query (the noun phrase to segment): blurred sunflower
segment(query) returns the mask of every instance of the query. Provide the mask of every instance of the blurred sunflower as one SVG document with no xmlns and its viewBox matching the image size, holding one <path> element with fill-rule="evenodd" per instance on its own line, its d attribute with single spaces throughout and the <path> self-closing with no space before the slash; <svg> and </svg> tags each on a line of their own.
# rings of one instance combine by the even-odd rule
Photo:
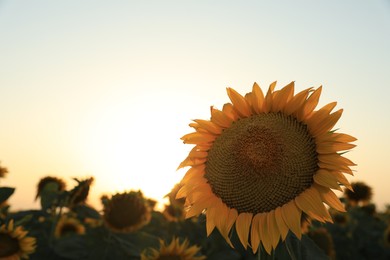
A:
<svg viewBox="0 0 390 260">
<path fill-rule="evenodd" d="M 363 204 L 367 204 L 371 201 L 373 193 L 372 192 L 372 188 L 365 183 L 360 181 L 358 182 L 352 182 L 351 185 L 352 189 L 351 190 L 345 189 L 344 193 L 348 201 L 352 206 L 356 205 L 360 203 Z"/>
<path fill-rule="evenodd" d="M 22 226 L 14 227 L 14 221 L 10 220 L 7 225 L 5 224 L 0 227 L 0 259 L 7 260 L 17 260 L 23 258 L 28 259 L 30 254 L 32 254 L 35 250 L 36 244 L 36 238 L 26 236 L 28 232 L 24 230 Z"/>
<path fill-rule="evenodd" d="M 151 218 L 151 210 L 147 201 L 143 196 L 143 195 L 140 191 L 136 192 L 132 191 L 130 192 L 120 193 L 113 195 L 109 200 L 105 201 L 104 208 L 103 220 L 106 226 L 111 230 L 115 232 L 119 232 L 124 233 L 133 232 L 148 224 Z"/>
<path fill-rule="evenodd" d="M 141 254 L 141 260 L 176 260 L 174 259 L 181 260 L 202 260 L 207 258 L 204 256 L 196 256 L 200 250 L 200 247 L 194 245 L 190 247 L 188 240 L 184 240 L 181 244 L 179 238 L 173 238 L 170 244 L 168 245 L 162 240 L 160 240 L 160 249 L 158 250 L 151 248 L 149 252 L 145 252 Z"/>
<path fill-rule="evenodd" d="M 56 238 L 61 238 L 70 235 L 81 235 L 85 234 L 85 225 L 81 224 L 79 220 L 75 218 L 66 216 L 64 215 L 65 216 L 61 216 L 61 217 L 57 223 L 54 234 Z"/>
<path fill-rule="evenodd" d="M 8 172 L 8 169 L 4 167 L 1 167 L 1 164 L 0 166 L 0 178 L 4 178 Z"/>
<path fill-rule="evenodd" d="M 329 209 L 329 211 L 335 224 L 337 224 L 341 226 L 345 226 L 347 225 L 349 221 L 349 217 L 347 213 L 344 212 L 340 212 L 333 209 Z"/>
<path fill-rule="evenodd" d="M 167 194 L 163 197 L 168 197 L 169 201 L 169 205 L 165 205 L 165 207 L 162 213 L 167 220 L 173 222 L 175 222 L 180 221 L 185 219 L 185 209 L 184 205 L 185 203 L 185 199 L 176 199 L 177 192 L 180 190 L 181 186 L 180 184 L 176 184 L 172 189 L 170 193 Z"/>
<path fill-rule="evenodd" d="M 40 198 L 44 190 L 46 186 L 46 189 L 50 184 L 50 190 L 55 191 L 64 191 L 66 187 L 65 183 L 62 179 L 50 176 L 46 176 L 39 181 L 37 188 L 37 192 L 35 200 L 36 199 Z"/>
<path fill-rule="evenodd" d="M 328 259 L 336 259 L 336 253 L 335 253 L 333 240 L 327 229 L 323 227 L 319 227 L 319 228 L 312 230 L 308 233 L 308 235 L 319 248 L 323 250 L 325 254 L 330 258 Z"/>
<path fill-rule="evenodd" d="M 75 177 L 74 180 L 77 181 L 78 185 L 70 191 L 70 207 L 72 207 L 76 205 L 85 203 L 89 194 L 90 187 L 95 179 L 92 177 L 83 180 L 79 180 Z"/>
<path fill-rule="evenodd" d="M 243 97 L 233 89 L 227 87 L 227 93 L 231 102 L 224 105 L 222 111 L 211 107 L 211 120 L 198 119 L 189 125 L 196 131 L 185 135 L 181 139 L 187 144 L 196 144 L 188 156 L 178 167 L 191 167 L 181 181 L 182 187 L 178 193 L 177 198 L 185 197 L 190 207 L 186 217 L 196 216 L 206 209 L 207 235 L 216 227 L 231 246 L 229 234 L 234 224 L 239 238 L 245 249 L 249 244 L 255 254 L 261 242 L 268 253 L 278 245 L 280 238 L 284 241 L 289 230 L 301 239 L 301 213 L 305 213 L 311 218 L 323 222 L 332 220 L 323 202 L 340 211 L 344 211 L 344 207 L 331 189 L 341 190 L 340 184 L 352 189 L 343 173 L 353 174 L 349 166 L 355 166 L 353 162 L 342 156 L 342 153 L 354 147 L 355 138 L 347 134 L 339 133 L 332 129 L 342 114 L 342 109 L 332 112 L 337 102 L 328 104 L 318 110 L 314 110 L 318 103 L 322 87 L 315 90 L 309 88 L 294 95 L 294 81 L 278 91 L 274 91 L 276 81 L 270 85 L 266 96 L 255 82 L 251 92 Z"/>
</svg>

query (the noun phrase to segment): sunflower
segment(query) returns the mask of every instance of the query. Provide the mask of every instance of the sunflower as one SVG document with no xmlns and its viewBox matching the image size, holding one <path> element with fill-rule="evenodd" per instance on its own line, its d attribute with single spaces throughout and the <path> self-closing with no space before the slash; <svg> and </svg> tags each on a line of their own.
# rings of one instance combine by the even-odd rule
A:
<svg viewBox="0 0 390 260">
<path fill-rule="evenodd" d="M 160 240 L 160 249 L 158 250 L 151 248 L 149 255 L 145 252 L 141 254 L 141 260 L 176 260 L 174 259 L 181 260 L 202 260 L 207 258 L 204 256 L 196 256 L 201 248 L 195 245 L 189 247 L 189 240 L 184 240 L 181 244 L 179 238 L 173 238 L 170 244 L 168 245 L 162 240 Z"/>
<path fill-rule="evenodd" d="M 90 177 L 83 180 L 79 180 L 76 178 L 73 179 L 79 184 L 71 190 L 70 193 L 70 207 L 76 206 L 76 205 L 85 203 L 89 194 L 90 188 L 90 187 L 94 181 L 94 177 Z"/>
<path fill-rule="evenodd" d="M 22 226 L 14 227 L 14 221 L 10 220 L 7 225 L 5 224 L 0 227 L 0 259 L 7 260 L 17 260 L 23 258 L 27 259 L 35 250 L 36 244 L 36 239 L 32 237 L 28 237 L 26 236 L 28 232 L 24 230 Z"/>
<path fill-rule="evenodd" d="M 52 185 L 51 186 L 50 188 L 55 189 L 52 191 L 64 191 L 66 187 L 65 183 L 62 179 L 55 177 L 50 176 L 46 176 L 40 180 L 37 186 L 37 192 L 35 200 L 36 199 L 37 199 L 41 196 L 43 191 L 48 184 Z"/>
<path fill-rule="evenodd" d="M 372 192 L 372 188 L 365 183 L 360 181 L 356 182 L 352 182 L 351 185 L 352 189 L 350 190 L 345 190 L 344 193 L 349 202 L 352 206 L 357 205 L 360 203 L 363 204 L 367 204 L 371 201 L 373 193 Z"/>
<path fill-rule="evenodd" d="M 73 217 L 63 216 L 61 216 L 61 217 L 57 223 L 54 234 L 56 238 L 60 238 L 64 237 L 68 235 L 81 235 L 85 234 L 85 225 L 81 224 L 79 220 Z"/>
<path fill-rule="evenodd" d="M 139 190 L 138 192 L 130 191 L 132 192 L 119 193 L 112 196 L 112 198 L 105 202 L 104 207 L 103 221 L 108 228 L 113 231 L 116 232 L 126 233 L 135 231 L 139 229 L 145 225 L 150 222 L 151 216 L 151 210 L 147 201 Z"/>
<path fill-rule="evenodd" d="M 172 222 L 176 222 L 181 221 L 185 219 L 185 200 L 183 199 L 176 199 L 177 192 L 180 190 L 181 186 L 180 184 L 176 184 L 172 189 L 170 193 L 166 194 L 165 197 L 168 197 L 169 201 L 169 205 L 165 205 L 165 207 L 162 213 L 168 221 Z"/>
<path fill-rule="evenodd" d="M 330 259 L 336 259 L 335 254 L 334 245 L 332 237 L 326 228 L 322 227 L 319 227 L 319 228 L 312 230 L 308 233 L 308 235 L 313 241 L 329 258 Z"/>
<path fill-rule="evenodd" d="M 240 241 L 246 249 L 250 245 L 255 254 L 261 242 L 268 253 L 277 246 L 280 240 L 284 241 L 289 230 L 301 239 L 301 214 L 305 212 L 310 218 L 324 222 L 333 222 L 323 202 L 340 211 L 346 211 L 332 189 L 341 190 L 341 184 L 351 189 L 350 184 L 343 173 L 354 175 L 350 168 L 354 163 L 341 154 L 356 146 L 350 143 L 357 139 L 347 134 L 339 133 L 332 129 L 342 114 L 342 109 L 332 112 L 337 102 L 328 104 L 318 110 L 314 110 L 318 103 L 322 87 L 315 90 L 311 88 L 302 91 L 294 96 L 294 81 L 278 91 L 274 90 L 276 82 L 270 85 L 265 96 L 259 86 L 255 83 L 251 92 L 243 96 L 230 87 L 226 89 L 231 102 L 224 105 L 222 110 L 211 107 L 211 120 L 198 119 L 189 125 L 196 131 L 182 136 L 183 143 L 196 145 L 178 168 L 191 166 L 181 181 L 182 187 L 177 194 L 177 198 L 185 197 L 190 207 L 185 217 L 192 217 L 205 211 L 208 236 L 216 227 L 231 246 L 229 234 L 234 224 Z"/>
</svg>

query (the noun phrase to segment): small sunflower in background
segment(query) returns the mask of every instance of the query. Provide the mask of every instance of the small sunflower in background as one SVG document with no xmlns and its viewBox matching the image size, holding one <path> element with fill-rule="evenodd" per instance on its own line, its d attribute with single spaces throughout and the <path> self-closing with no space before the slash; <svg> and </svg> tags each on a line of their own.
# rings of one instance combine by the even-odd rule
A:
<svg viewBox="0 0 390 260">
<path fill-rule="evenodd" d="M 369 204 L 372 198 L 373 192 L 372 193 L 372 188 L 365 183 L 360 181 L 356 182 L 352 182 L 351 185 L 352 189 L 346 189 L 344 192 L 345 197 L 346 197 L 349 204 L 349 205 L 353 206 L 360 205 L 358 204 L 364 205 Z"/>
<path fill-rule="evenodd" d="M 176 199 L 176 197 L 177 193 L 181 187 L 181 185 L 180 184 L 176 184 L 172 189 L 170 193 L 166 194 L 165 197 L 168 197 L 169 201 L 169 205 L 165 205 L 165 207 L 162 213 L 167 220 L 171 222 L 176 222 L 181 221 L 185 219 L 185 199 Z"/>
<path fill-rule="evenodd" d="M 172 260 L 176 259 L 185 260 L 203 260 L 207 257 L 199 255 L 200 247 L 194 245 L 190 246 L 188 240 L 184 240 L 181 244 L 179 238 L 173 238 L 170 244 L 166 244 L 163 240 L 160 240 L 160 246 L 159 250 L 152 248 L 141 254 L 141 260 Z"/>
<path fill-rule="evenodd" d="M 319 227 L 319 228 L 312 230 L 308 233 L 308 235 L 319 248 L 323 250 L 323 251 L 329 258 L 330 259 L 336 259 L 336 253 L 335 253 L 333 240 L 327 229 L 323 227 Z"/>
<path fill-rule="evenodd" d="M 234 224 L 240 241 L 246 249 L 250 245 L 255 254 L 261 243 L 269 254 L 276 248 L 280 240 L 285 241 L 289 229 L 301 239 L 301 216 L 303 212 L 312 219 L 324 222 L 332 220 L 324 203 L 340 211 L 345 211 L 344 207 L 332 189 L 342 190 L 340 184 L 352 189 L 344 173 L 353 175 L 351 167 L 356 165 L 342 154 L 354 147 L 355 137 L 331 130 L 342 115 L 343 109 L 332 112 L 337 102 L 328 104 L 318 110 L 314 110 L 318 104 L 322 88 L 308 88 L 294 95 L 294 81 L 280 90 L 274 90 L 277 82 L 273 82 L 264 96 L 260 87 L 255 83 L 251 92 L 243 96 L 231 88 L 227 88 L 227 93 L 231 101 L 223 106 L 222 110 L 211 107 L 211 120 L 198 119 L 189 125 L 196 130 L 182 137 L 183 143 L 196 145 L 179 167 L 191 167 L 181 181 L 182 188 L 178 192 L 177 198 L 185 198 L 190 206 L 186 217 L 196 216 L 206 210 L 206 226 L 208 236 L 216 227 L 231 246 L 229 235 Z"/>
<path fill-rule="evenodd" d="M 69 203 L 70 207 L 76 206 L 76 205 L 85 203 L 88 197 L 90 189 L 90 187 L 94 181 L 94 177 L 90 177 L 83 180 L 79 180 L 76 178 L 73 180 L 77 181 L 78 185 L 70 191 L 70 196 Z"/>
<path fill-rule="evenodd" d="M 103 204 L 104 207 L 103 220 L 107 228 L 115 232 L 126 233 L 133 232 L 139 229 L 150 222 L 151 216 L 151 209 L 148 202 L 143 196 L 142 192 L 129 191 L 131 192 L 118 193 L 113 195 L 110 199 L 106 196 Z"/>
<path fill-rule="evenodd" d="M 1 166 L 1 161 L 0 163 L 0 178 L 5 178 L 5 177 L 7 174 L 8 173 L 8 169 L 6 168 Z"/>
<path fill-rule="evenodd" d="M 7 224 L 2 225 L 0 228 L 0 259 L 5 260 L 11 260 L 28 259 L 30 254 L 35 253 L 36 244 L 36 240 L 34 237 L 30 237 L 26 236 L 28 232 L 24 230 L 22 226 L 14 226 L 14 221 L 10 220 Z"/>
<path fill-rule="evenodd" d="M 55 177 L 51 176 L 46 176 L 40 180 L 37 186 L 37 192 L 35 200 L 42 196 L 42 192 L 43 193 L 45 189 L 49 189 L 51 191 L 60 192 L 65 190 L 66 186 L 65 182 L 60 178 Z"/>
<path fill-rule="evenodd" d="M 329 209 L 329 211 L 335 224 L 337 224 L 341 226 L 347 226 L 348 222 L 349 222 L 349 218 L 348 214 L 344 212 L 340 212 L 333 209 Z"/>
<path fill-rule="evenodd" d="M 62 216 L 61 216 L 56 226 L 54 235 L 56 238 L 60 238 L 65 237 L 69 235 L 84 235 L 85 233 L 85 227 L 78 219 L 68 216 L 64 215 Z"/>
</svg>

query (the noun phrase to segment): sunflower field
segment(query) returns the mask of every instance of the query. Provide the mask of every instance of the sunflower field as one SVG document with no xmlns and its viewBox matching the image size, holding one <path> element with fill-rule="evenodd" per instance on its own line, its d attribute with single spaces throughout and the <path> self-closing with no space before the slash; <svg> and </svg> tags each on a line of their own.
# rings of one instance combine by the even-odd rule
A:
<svg viewBox="0 0 390 260">
<path fill-rule="evenodd" d="M 294 81 L 277 91 L 273 82 L 265 94 L 255 82 L 251 91 L 244 96 L 230 88 L 226 89 L 231 102 L 225 104 L 221 110 L 212 107 L 210 120 L 198 119 L 189 124 L 195 131 L 182 137 L 183 142 L 194 146 L 185 159 L 179 164 L 179 168 L 188 167 L 187 172 L 180 183 L 176 184 L 166 196 L 168 202 L 163 210 L 156 210 L 156 200 L 145 197 L 142 190 L 133 190 L 101 196 L 102 211 L 88 204 L 88 195 L 95 178 L 75 179 L 73 187 L 68 189 L 65 181 L 58 176 L 47 176 L 37 182 L 36 200 L 40 201 L 41 209 L 13 212 L 8 200 L 16 190 L 12 187 L 0 186 L 0 259 L 92 259 L 137 259 L 148 260 L 179 259 L 183 260 L 220 259 L 390 259 L 390 207 L 380 213 L 372 202 L 372 188 L 363 182 L 349 182 L 344 174 L 353 175 L 355 163 L 344 156 L 355 146 L 356 138 L 333 129 L 342 114 L 342 108 L 333 112 L 337 102 L 329 103 L 316 111 L 322 88 L 308 88 L 294 95 Z M 8 170 L 0 165 L 0 178 L 6 178 Z M 339 190 L 343 194 L 340 198 L 332 190 Z"/>
</svg>

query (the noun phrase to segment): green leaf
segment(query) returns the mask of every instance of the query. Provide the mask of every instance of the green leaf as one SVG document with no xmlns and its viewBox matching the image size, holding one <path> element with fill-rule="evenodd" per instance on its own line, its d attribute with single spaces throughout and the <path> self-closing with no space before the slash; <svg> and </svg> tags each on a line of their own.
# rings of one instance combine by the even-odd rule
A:
<svg viewBox="0 0 390 260">
<path fill-rule="evenodd" d="M 16 188 L 6 187 L 1 187 L 0 190 L 0 203 L 4 202 L 5 201 L 14 193 L 15 189 Z"/>
</svg>

